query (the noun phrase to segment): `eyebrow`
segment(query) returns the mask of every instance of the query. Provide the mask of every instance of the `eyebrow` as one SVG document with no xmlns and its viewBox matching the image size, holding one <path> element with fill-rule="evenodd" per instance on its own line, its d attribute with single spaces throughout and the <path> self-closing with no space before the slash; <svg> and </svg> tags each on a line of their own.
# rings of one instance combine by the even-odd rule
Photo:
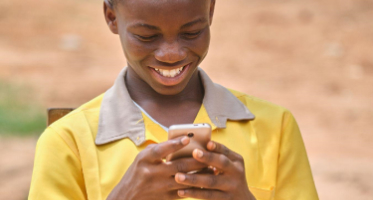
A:
<svg viewBox="0 0 373 200">
<path fill-rule="evenodd" d="M 207 21 L 206 19 L 202 17 L 202 18 L 197 19 L 193 21 L 187 23 L 183 25 L 182 25 L 180 29 L 184 29 L 192 26 L 199 23 L 203 23 Z M 142 27 L 153 30 L 158 30 L 159 32 L 160 28 L 159 27 L 143 23 L 138 23 L 132 26 L 134 28 Z"/>
<path fill-rule="evenodd" d="M 155 26 L 147 24 L 142 23 L 138 23 L 132 26 L 134 28 L 138 28 L 143 27 L 154 30 L 161 30 L 156 26 Z"/>
<path fill-rule="evenodd" d="M 181 26 L 181 29 L 184 29 L 192 26 L 199 23 L 205 23 L 207 21 L 206 18 L 202 17 L 200 18 L 199 18 L 193 21 L 187 23 Z"/>
</svg>

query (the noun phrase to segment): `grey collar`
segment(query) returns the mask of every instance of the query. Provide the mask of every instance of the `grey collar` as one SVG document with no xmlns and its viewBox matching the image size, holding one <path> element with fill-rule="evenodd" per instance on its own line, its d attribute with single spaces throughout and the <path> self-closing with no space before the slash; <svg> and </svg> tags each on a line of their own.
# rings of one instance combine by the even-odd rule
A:
<svg viewBox="0 0 373 200">
<path fill-rule="evenodd" d="M 142 144 L 146 141 L 145 134 L 145 126 L 140 109 L 134 104 L 127 90 L 124 78 L 126 71 L 125 67 L 120 73 L 112 87 L 105 93 L 102 101 L 99 119 L 98 130 L 95 142 L 97 145 L 101 145 L 125 138 L 129 138 L 131 140 L 138 146 Z M 199 68 L 200 76 L 204 87 L 205 93 L 203 103 L 210 119 L 217 128 L 226 128 L 226 122 L 228 119 L 234 121 L 254 119 L 254 115 L 248 110 L 246 106 L 239 101 L 231 92 L 222 86 L 213 82 L 203 70 Z"/>
</svg>

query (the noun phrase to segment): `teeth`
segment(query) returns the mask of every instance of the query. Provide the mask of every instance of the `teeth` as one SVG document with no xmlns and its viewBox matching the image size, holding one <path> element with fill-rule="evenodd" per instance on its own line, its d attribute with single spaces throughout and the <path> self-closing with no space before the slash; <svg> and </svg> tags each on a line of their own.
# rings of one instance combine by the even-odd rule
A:
<svg viewBox="0 0 373 200">
<path fill-rule="evenodd" d="M 170 71 L 170 76 L 173 77 L 176 75 L 176 70 L 175 69 Z"/>
<path fill-rule="evenodd" d="M 169 77 L 170 73 L 170 70 L 163 70 L 162 73 L 164 76 Z"/>
<path fill-rule="evenodd" d="M 154 68 L 155 70 L 156 71 L 161 75 L 165 77 L 174 77 L 179 74 L 180 74 L 184 67 L 182 67 L 175 69 L 171 70 L 167 70 L 163 69 Z"/>
</svg>

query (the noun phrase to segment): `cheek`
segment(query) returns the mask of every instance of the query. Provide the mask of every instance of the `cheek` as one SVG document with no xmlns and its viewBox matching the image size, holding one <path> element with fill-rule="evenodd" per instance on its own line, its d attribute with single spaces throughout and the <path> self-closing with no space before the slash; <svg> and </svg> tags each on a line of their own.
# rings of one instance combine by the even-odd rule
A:
<svg viewBox="0 0 373 200">
<path fill-rule="evenodd" d="M 189 46 L 189 49 L 200 57 L 203 58 L 204 58 L 208 51 L 210 42 L 210 32 L 208 31 L 206 31 L 195 40 L 191 41 L 188 46 Z"/>
<path fill-rule="evenodd" d="M 121 41 L 123 50 L 128 61 L 140 61 L 146 58 L 151 55 L 154 49 L 155 48 L 151 45 L 145 44 L 141 42 L 129 34 L 126 34 L 122 37 L 121 35 Z"/>
</svg>

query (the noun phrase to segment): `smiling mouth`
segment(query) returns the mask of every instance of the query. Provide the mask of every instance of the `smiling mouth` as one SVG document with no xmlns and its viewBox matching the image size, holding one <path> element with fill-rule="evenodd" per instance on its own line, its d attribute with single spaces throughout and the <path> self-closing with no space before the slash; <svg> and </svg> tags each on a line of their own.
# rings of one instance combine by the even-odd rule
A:
<svg viewBox="0 0 373 200">
<path fill-rule="evenodd" d="M 157 73 L 164 77 L 171 78 L 173 78 L 177 76 L 182 73 L 183 69 L 189 65 L 189 64 L 182 67 L 174 69 L 169 70 L 156 68 L 153 68 Z"/>
</svg>

